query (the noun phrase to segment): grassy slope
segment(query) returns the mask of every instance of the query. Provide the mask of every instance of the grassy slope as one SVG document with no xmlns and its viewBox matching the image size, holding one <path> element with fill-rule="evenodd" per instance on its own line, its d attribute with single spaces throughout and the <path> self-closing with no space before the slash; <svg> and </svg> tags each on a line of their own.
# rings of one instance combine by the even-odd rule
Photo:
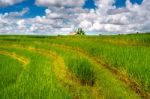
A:
<svg viewBox="0 0 150 99">
<path fill-rule="evenodd" d="M 150 57 L 148 43 L 149 36 L 134 36 L 116 36 L 108 37 L 110 36 L 98 37 L 25 37 L 27 36 L 21 37 L 10 36 L 6 37 L 0 37 L 1 41 L 1 45 L 6 45 L 11 43 L 23 45 L 29 45 L 33 47 L 42 48 L 49 50 L 52 50 L 58 53 L 64 59 L 65 63 L 68 68 L 78 79 L 81 83 L 77 88 L 73 89 L 66 86 L 67 85 L 71 84 L 73 87 L 73 83 L 65 82 L 62 81 L 61 85 L 66 87 L 66 89 L 54 86 L 54 90 L 58 90 L 62 89 L 66 90 L 63 94 L 60 90 L 60 97 L 69 97 L 69 93 L 67 91 L 67 88 L 70 92 L 71 96 L 75 97 L 74 96 L 82 98 L 90 98 L 93 94 L 90 95 L 89 93 L 91 90 L 98 91 L 98 97 L 109 99 L 107 98 L 116 98 L 114 99 L 123 98 L 137 98 L 137 96 L 129 87 L 124 84 L 119 80 L 109 71 L 98 64 L 96 64 L 91 60 L 87 57 L 83 57 L 83 55 L 79 53 L 73 52 L 70 50 L 66 50 L 57 46 L 50 46 L 54 43 L 68 45 L 66 46 L 78 47 L 84 50 L 94 56 L 101 59 L 106 62 L 117 68 L 122 72 L 124 72 L 139 83 L 144 90 L 149 92 L 150 88 L 149 74 L 149 61 Z M 28 52 L 28 54 L 23 53 L 17 50 L 16 52 L 22 55 L 23 54 L 31 60 L 31 55 L 35 63 L 30 63 L 30 67 L 32 67 L 31 72 L 26 73 L 25 75 L 32 74 L 30 75 L 35 75 L 36 79 L 35 81 L 30 81 L 31 86 L 27 86 L 26 84 L 22 86 L 24 89 L 29 90 L 34 86 L 36 94 L 30 91 L 27 92 L 28 97 L 39 98 L 39 97 L 43 98 L 47 95 L 50 95 L 52 91 L 48 92 L 48 88 L 45 89 L 44 93 L 41 93 L 43 86 L 47 84 L 47 82 L 41 82 L 41 84 L 36 86 L 36 81 L 39 81 L 39 77 L 43 77 L 41 73 L 39 73 L 41 70 L 41 65 L 42 67 L 44 63 L 46 68 L 42 71 L 46 71 L 49 73 L 45 78 L 54 78 L 49 75 L 54 73 L 47 71 L 48 69 L 47 65 L 52 63 L 51 62 L 45 63 L 45 58 L 41 56 L 32 54 Z M 13 89 L 9 89 L 12 96 L 12 93 L 17 97 L 17 95 L 22 96 L 26 91 L 19 89 L 14 89 L 20 92 L 20 94 L 12 92 Z M 94 80 L 94 85 L 89 85 L 85 87 L 82 83 L 89 82 Z M 87 64 L 88 67 L 82 68 L 83 64 Z M 28 80 L 26 81 L 24 77 L 22 82 L 29 82 Z M 12 51 L 14 49 L 6 48 L 5 49 Z M 58 95 L 54 96 L 56 95 L 52 95 L 56 98 Z M 38 60 L 38 66 L 34 65 L 37 64 Z M 36 69 L 39 65 L 39 67 L 36 71 Z M 97 88 L 95 90 L 93 86 Z M 118 93 L 115 96 L 114 93 Z M 6 92 L 1 91 L 5 94 Z M 113 41 L 112 44 L 110 41 Z M 83 58 L 81 59 L 77 57 Z M 38 73 L 34 73 L 34 72 L 38 72 Z M 95 77 L 94 79 L 91 77 Z M 133 42 L 135 43 L 128 43 Z M 60 82 L 55 82 L 58 83 Z"/>
<path fill-rule="evenodd" d="M 1 49 L 12 52 L 12 51 L 20 55 L 25 56 L 30 60 L 30 64 L 28 65 L 27 66 L 25 70 L 23 70 L 16 82 L 12 85 L 0 91 L 0 95 L 1 99 L 16 99 L 20 98 L 20 99 L 24 98 L 29 99 L 41 99 L 39 98 L 46 99 L 55 98 L 60 99 L 64 98 L 65 99 L 69 99 L 70 97 L 70 96 L 65 88 L 60 85 L 57 81 L 54 74 L 52 72 L 51 65 L 52 65 L 50 61 L 53 61 L 48 58 L 42 55 L 24 50 L 16 48 L 10 48 L 4 47 L 6 48 L 1 48 Z M 6 73 L 7 73 L 11 70 L 11 68 L 9 68 L 10 70 L 6 71 L 2 71 Z M 18 72 L 17 68 L 15 72 Z M 4 65 L 5 63 L 6 62 L 2 63 Z M 12 65 L 11 63 L 9 64 L 9 63 L 7 64 Z M 4 75 L 3 77 L 5 77 Z M 5 80 L 4 78 L 3 80 Z"/>
<path fill-rule="evenodd" d="M 50 41 L 53 43 L 65 44 L 66 45 L 76 47 L 83 49 L 92 55 L 98 58 L 100 58 L 107 62 L 116 68 L 117 68 L 126 73 L 132 78 L 134 78 L 145 90 L 150 92 L 150 76 L 150 67 L 149 69 L 150 63 L 150 54 L 149 50 L 150 50 L 148 43 L 150 37 L 147 33 L 147 35 L 137 36 L 135 34 L 135 39 L 133 35 L 131 37 L 127 35 L 127 36 L 109 37 L 88 37 L 90 38 L 82 37 L 72 38 L 72 40 L 69 40 L 69 38 L 57 38 L 57 40 L 52 40 Z M 107 43 L 107 38 L 111 38 L 111 41 L 116 41 L 114 42 L 116 43 L 112 42 L 112 43 L 108 41 Z M 127 40 L 128 41 L 123 41 L 127 43 L 122 43 L 121 40 L 125 40 L 123 39 Z M 80 43 L 79 41 L 80 38 Z M 55 42 L 53 41 L 57 41 Z M 133 42 L 135 43 L 132 43 Z M 142 43 L 139 43 L 140 42 Z M 135 45 L 132 45 L 133 44 Z"/>
</svg>

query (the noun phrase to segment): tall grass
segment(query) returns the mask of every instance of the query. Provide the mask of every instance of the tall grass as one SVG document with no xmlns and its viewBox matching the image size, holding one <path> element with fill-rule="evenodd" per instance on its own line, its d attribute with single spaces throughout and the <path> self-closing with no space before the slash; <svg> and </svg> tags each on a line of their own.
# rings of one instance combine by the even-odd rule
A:
<svg viewBox="0 0 150 99">
<path fill-rule="evenodd" d="M 81 48 L 82 49 L 86 52 L 87 52 L 91 55 L 98 58 L 107 63 L 110 64 L 116 68 L 117 68 L 122 72 L 124 72 L 134 80 L 136 80 L 141 87 L 143 87 L 144 90 L 150 92 L 150 79 L 149 81 L 150 76 L 149 72 L 150 70 L 149 66 L 150 66 L 150 49 L 147 45 L 146 47 L 149 37 L 149 36 L 147 33 L 146 35 L 140 36 L 132 35 L 130 38 L 130 35 L 124 36 L 116 36 L 92 37 L 70 37 L 72 38 L 66 37 L 58 38 L 54 40 L 52 39 L 46 40 L 46 42 L 48 41 L 52 43 L 64 44 L 64 45 Z M 111 38 L 114 40 L 119 38 L 121 41 L 123 39 L 127 40 L 129 39 L 131 43 L 135 41 L 136 41 L 137 44 L 133 46 L 128 41 L 126 45 L 108 42 L 103 42 L 103 38 L 104 39 L 107 41 L 107 38 Z M 146 43 L 145 41 L 146 39 Z"/>
<path fill-rule="evenodd" d="M 53 72 L 51 67 L 52 59 L 51 59 L 40 54 L 21 49 L 15 48 L 0 48 L 7 51 L 14 52 L 22 56 L 23 56 L 27 57 L 30 61 L 30 65 L 29 63 L 24 70 L 19 74 L 19 78 L 17 78 L 16 82 L 14 82 L 11 86 L 7 87 L 6 88 L 3 84 L 2 87 L 2 88 L 0 91 L 0 98 L 3 99 L 43 99 L 69 99 L 71 98 L 68 92 L 68 90 L 59 83 L 58 82 Z M 14 70 L 12 66 L 11 61 L 5 64 L 6 60 L 6 58 L 5 57 L 4 62 L 0 63 L 2 64 L 1 66 L 7 65 L 10 66 L 7 70 L 7 71 L 2 70 L 3 73 L 5 73 L 5 75 L 1 75 L 0 77 L 1 81 L 6 83 L 10 83 L 10 81 L 7 82 L 5 77 L 7 77 L 12 70 L 16 73 L 20 72 L 17 70 L 19 69 L 15 69 L 17 67 L 14 63 Z M 7 78 L 12 79 L 11 75 Z M 0 61 L 2 61 L 1 59 Z"/>
<path fill-rule="evenodd" d="M 123 72 L 138 83 L 145 91 L 150 92 L 150 70 L 149 65 L 150 67 L 150 54 L 149 41 L 150 37 L 148 34 L 142 35 L 131 35 L 123 36 L 125 35 L 117 36 L 99 36 L 101 37 L 95 36 L 88 37 L 86 36 L 82 37 L 78 36 L 64 37 L 29 37 L 23 36 L 22 38 L 13 36 L 14 37 L 0 37 L 0 42 L 4 42 L 0 44 L 0 45 L 4 45 L 17 44 L 30 46 L 39 48 L 43 48 L 47 50 L 51 50 L 55 51 L 64 58 L 66 64 L 71 72 L 75 74 L 76 77 L 80 79 L 84 86 L 85 85 L 96 86 L 105 98 L 112 98 L 112 97 L 116 99 L 120 98 L 124 98 L 128 99 L 130 96 L 135 99 L 136 95 L 128 96 L 130 93 L 136 94 L 130 90 L 127 86 L 123 84 L 110 73 L 111 72 L 102 68 L 98 69 L 94 67 L 95 65 L 88 59 L 77 54 L 73 52 L 66 52 L 69 50 L 63 50 L 59 47 L 55 48 L 50 44 L 62 44 L 68 46 L 79 48 L 83 50 L 90 55 L 102 60 L 114 67 L 120 70 L 120 72 Z M 14 98 L 18 97 L 22 97 L 26 94 L 28 94 L 27 97 L 40 98 L 38 97 L 44 98 L 48 98 L 47 96 L 55 98 L 58 96 L 61 99 L 63 96 L 63 99 L 70 98 L 69 92 L 58 82 L 55 76 L 52 72 L 52 68 L 46 66 L 51 66 L 52 60 L 44 57 L 35 53 L 31 53 L 24 50 L 19 50 L 21 51 L 15 49 L 18 54 L 25 56 L 32 60 L 27 70 L 23 72 L 22 80 L 14 86 L 7 91 L 2 91 L 0 95 L 3 93 L 8 94 L 13 93 Z M 88 92 L 82 93 L 80 90 L 79 92 L 83 94 L 88 94 Z M 8 50 L 13 52 L 13 49 Z M 114 93 L 117 93 L 114 97 Z M 19 94 L 16 93 L 19 92 Z"/>
<path fill-rule="evenodd" d="M 94 83 L 95 78 L 94 71 L 92 69 L 92 65 L 87 59 L 83 58 L 79 57 L 81 56 L 75 57 L 76 56 L 72 57 L 68 57 L 67 62 L 66 60 L 67 65 L 72 72 L 75 73 L 76 76 L 80 79 L 83 84 L 88 84 L 93 85 Z"/>
<path fill-rule="evenodd" d="M 103 68 L 100 64 L 96 64 L 88 58 L 83 55 L 78 53 L 75 51 L 59 47 L 51 46 L 50 45 L 52 44 L 46 44 L 42 43 L 42 45 L 40 44 L 39 43 L 40 47 L 55 51 L 63 57 L 65 61 L 67 66 L 68 66 L 68 69 L 72 71 L 78 78 L 86 71 L 88 71 L 87 73 L 92 75 L 89 76 L 88 81 L 90 82 L 84 82 L 83 85 L 94 87 L 96 87 L 97 93 L 101 96 L 99 97 L 104 97 L 104 99 L 114 98 L 115 99 L 123 98 L 124 99 L 130 99 L 128 98 L 134 99 L 138 99 L 139 97 L 129 88 L 121 82 L 111 73 L 107 70 Z M 87 66 L 88 67 L 84 68 L 78 66 L 82 66 L 83 61 L 87 62 L 85 64 L 89 63 L 88 64 L 88 66 L 83 64 L 83 66 Z M 81 88 L 76 88 L 81 91 L 78 91 L 83 94 L 89 94 L 86 92 L 82 92 L 84 91 L 79 89 Z M 84 98 L 86 97 L 86 99 L 91 97 L 89 96 L 83 96 Z M 72 62 L 70 66 L 68 65 L 70 62 L 70 61 Z M 117 93 L 114 97 L 114 92 Z M 79 71 L 76 74 L 75 73 L 75 71 Z M 93 76 L 92 80 L 90 77 Z M 93 73 L 91 74 L 91 70 Z M 85 90 L 89 90 L 89 87 L 88 89 Z M 71 70 L 72 68 L 74 70 Z M 79 96 L 81 97 L 83 95 Z M 94 73 L 94 77 L 93 75 Z M 80 59 L 82 60 L 79 60 Z M 80 69 L 82 70 L 79 70 Z M 89 79 L 90 78 L 90 81 Z M 77 95 L 77 92 L 76 93 Z"/>
<path fill-rule="evenodd" d="M 12 85 L 15 83 L 16 83 L 17 79 L 19 76 L 23 68 L 21 63 L 16 61 L 16 60 L 8 56 L 2 55 L 0 55 L 0 91 L 4 90 L 3 89 Z"/>
</svg>

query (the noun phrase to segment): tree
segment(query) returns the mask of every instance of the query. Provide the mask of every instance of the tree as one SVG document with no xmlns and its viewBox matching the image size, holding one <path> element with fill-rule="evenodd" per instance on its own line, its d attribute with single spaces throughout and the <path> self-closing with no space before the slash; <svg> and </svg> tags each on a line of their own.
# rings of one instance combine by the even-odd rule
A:
<svg viewBox="0 0 150 99">
<path fill-rule="evenodd" d="M 76 32 L 78 36 L 79 35 L 85 35 L 85 33 L 82 28 L 78 28 Z"/>
</svg>

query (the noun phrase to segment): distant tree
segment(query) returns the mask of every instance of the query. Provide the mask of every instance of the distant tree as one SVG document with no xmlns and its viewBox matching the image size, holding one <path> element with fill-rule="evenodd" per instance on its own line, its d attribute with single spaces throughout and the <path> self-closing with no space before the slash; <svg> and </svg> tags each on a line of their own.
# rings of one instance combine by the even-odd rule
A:
<svg viewBox="0 0 150 99">
<path fill-rule="evenodd" d="M 79 35 L 85 35 L 85 33 L 82 28 L 78 28 L 76 32 L 78 36 Z"/>
<path fill-rule="evenodd" d="M 63 36 L 59 34 L 58 34 L 57 36 Z"/>
</svg>

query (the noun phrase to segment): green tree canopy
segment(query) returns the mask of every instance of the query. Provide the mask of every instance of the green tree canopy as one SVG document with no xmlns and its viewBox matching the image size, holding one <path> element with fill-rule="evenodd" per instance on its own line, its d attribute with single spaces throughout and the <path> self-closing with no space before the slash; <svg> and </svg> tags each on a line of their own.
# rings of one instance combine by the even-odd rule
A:
<svg viewBox="0 0 150 99">
<path fill-rule="evenodd" d="M 78 28 L 76 32 L 78 36 L 79 35 L 85 35 L 85 33 L 82 28 Z"/>
</svg>

